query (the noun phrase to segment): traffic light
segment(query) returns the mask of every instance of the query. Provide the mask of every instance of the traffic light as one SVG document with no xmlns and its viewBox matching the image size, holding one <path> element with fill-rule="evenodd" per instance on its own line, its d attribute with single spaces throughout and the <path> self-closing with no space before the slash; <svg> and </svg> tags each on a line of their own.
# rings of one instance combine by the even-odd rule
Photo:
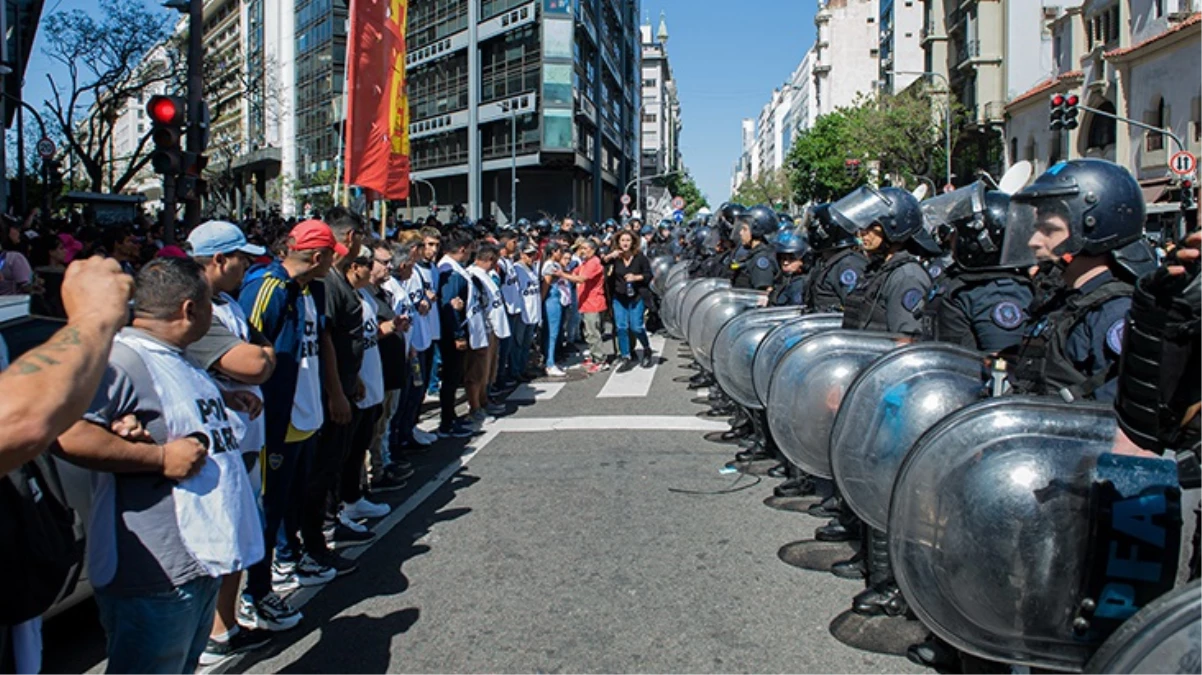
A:
<svg viewBox="0 0 1202 675">
<path fill-rule="evenodd" d="M 1050 130 L 1071 130 L 1078 127 L 1078 113 L 1079 97 L 1074 94 L 1056 94 L 1051 97 Z"/>
<path fill-rule="evenodd" d="M 186 105 L 184 99 L 180 97 L 163 95 L 155 95 L 150 98 L 146 106 L 147 113 L 152 123 L 151 137 L 155 147 L 151 160 L 154 171 L 166 175 L 176 175 L 182 172 L 184 168 L 183 155 L 181 146 L 186 118 Z"/>
<path fill-rule="evenodd" d="M 847 159 L 845 162 L 845 170 L 848 178 L 853 180 L 857 178 L 858 176 L 861 164 L 860 160 L 856 159 Z"/>
<path fill-rule="evenodd" d="M 1184 210 L 1195 208 L 1194 184 L 1191 179 L 1187 178 L 1181 181 L 1181 193 L 1180 202 Z"/>
<path fill-rule="evenodd" d="M 63 184 L 63 176 L 61 163 L 55 159 L 46 159 L 46 178 L 49 190 L 53 195 L 61 192 Z"/>
</svg>

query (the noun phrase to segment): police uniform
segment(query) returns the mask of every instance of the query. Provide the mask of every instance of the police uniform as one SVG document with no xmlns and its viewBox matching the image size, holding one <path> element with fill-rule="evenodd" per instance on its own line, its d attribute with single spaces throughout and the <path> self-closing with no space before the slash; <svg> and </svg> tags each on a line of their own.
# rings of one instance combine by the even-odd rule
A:
<svg viewBox="0 0 1202 675">
<path fill-rule="evenodd" d="M 1125 318 L 1131 305 L 1132 285 L 1116 277 L 1107 269 L 1077 289 L 1064 289 L 1036 311 L 1032 326 L 1023 340 L 1011 380 L 1018 392 L 1040 394 L 1057 394 L 1068 401 L 1090 398 L 1107 401 L 1114 400 L 1118 361 L 1122 351 Z"/>
<path fill-rule="evenodd" d="M 1020 344 L 1029 324 L 1033 292 L 1030 280 L 1016 272 L 1000 271 L 954 271 L 935 280 L 923 313 L 924 335 L 926 339 L 947 342 L 988 353 L 996 353 Z"/>
<path fill-rule="evenodd" d="M 932 283 L 930 277 L 917 257 L 905 251 L 899 251 L 886 261 L 878 261 L 869 266 L 865 280 L 849 296 L 844 310 L 843 325 L 844 329 L 883 331 L 918 336 L 922 334 L 921 312 Z"/>
<path fill-rule="evenodd" d="M 869 262 L 862 254 L 850 248 L 842 250 L 829 258 L 819 256 L 816 264 L 808 275 L 804 296 L 804 305 L 816 312 L 839 311 L 846 305 L 847 298 L 862 281 Z"/>
<path fill-rule="evenodd" d="M 768 306 L 804 306 L 805 292 L 808 283 L 808 277 L 805 272 L 793 275 L 782 274 L 773 286 L 768 301 Z"/>
<path fill-rule="evenodd" d="M 746 257 L 732 262 L 731 267 L 733 275 L 731 279 L 733 288 L 764 290 L 772 288 L 780 274 L 780 268 L 775 256 L 774 248 L 760 241 L 750 251 L 746 251 Z"/>
</svg>

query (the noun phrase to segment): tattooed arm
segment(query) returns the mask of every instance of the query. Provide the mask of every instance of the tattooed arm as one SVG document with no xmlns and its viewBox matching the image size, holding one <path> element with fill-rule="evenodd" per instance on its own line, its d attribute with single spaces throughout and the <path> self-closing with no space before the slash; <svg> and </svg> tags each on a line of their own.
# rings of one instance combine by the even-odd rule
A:
<svg viewBox="0 0 1202 675">
<path fill-rule="evenodd" d="M 93 258 L 74 262 L 66 270 L 61 292 L 69 323 L 45 343 L 25 353 L 0 374 L 0 437 L 0 473 L 6 473 L 46 450 L 55 438 L 79 420 L 92 400 L 106 368 L 113 337 L 126 322 L 133 282 L 112 259 Z"/>
</svg>

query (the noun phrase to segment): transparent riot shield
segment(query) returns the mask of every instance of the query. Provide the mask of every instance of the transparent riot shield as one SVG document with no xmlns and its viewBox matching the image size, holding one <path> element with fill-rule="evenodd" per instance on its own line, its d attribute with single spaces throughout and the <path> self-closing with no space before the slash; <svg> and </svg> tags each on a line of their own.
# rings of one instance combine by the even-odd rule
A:
<svg viewBox="0 0 1202 675">
<path fill-rule="evenodd" d="M 1176 579 L 1181 529 L 1180 489 L 1174 460 L 1110 454 L 1117 428 L 1112 406 L 1100 404 L 1066 404 L 1052 398 L 1003 397 L 972 405 L 949 415 L 920 438 L 906 458 L 895 481 L 888 522 L 889 548 L 897 583 L 921 622 L 956 648 L 980 657 L 1020 665 L 1078 672 L 1100 645 L 1133 613 L 1170 590 Z"/>
<path fill-rule="evenodd" d="M 692 313 L 697 303 L 708 293 L 721 288 L 730 288 L 730 281 L 726 279 L 712 278 L 704 278 L 691 282 L 681 298 L 677 315 L 679 324 L 682 331 L 682 337 L 687 343 L 689 338 L 688 332 Z"/>
<path fill-rule="evenodd" d="M 713 372 L 713 366 L 711 358 L 714 339 L 726 322 L 747 311 L 763 305 L 766 300 L 766 293 L 757 291 L 730 289 L 713 293 L 706 297 L 694 312 L 690 330 L 696 337 L 695 343 L 689 343 L 695 358 L 705 371 Z"/>
<path fill-rule="evenodd" d="M 722 390 L 740 405 L 757 409 L 761 407 L 755 395 L 752 379 L 752 371 L 756 351 L 766 335 L 782 323 L 802 316 L 804 309 L 799 307 L 781 307 L 749 310 L 727 322 L 714 339 L 711 357 L 715 377 Z"/>
<path fill-rule="evenodd" d="M 835 330 L 811 336 L 802 341 L 786 354 L 773 372 L 765 411 L 774 440 L 790 462 L 813 475 L 825 478 L 832 478 L 830 459 L 830 434 L 844 394 L 857 375 L 874 360 L 904 343 L 902 336 L 867 331 Z"/>
<path fill-rule="evenodd" d="M 931 342 L 901 347 L 879 358 L 862 371 L 847 391 L 836 418 L 830 440 L 831 464 L 836 481 L 846 502 L 856 515 L 878 530 L 885 530 L 894 480 L 907 453 L 920 436 L 945 416 L 982 398 L 987 374 L 982 358 L 977 352 L 950 344 Z"/>
<path fill-rule="evenodd" d="M 762 409 L 767 401 L 772 374 L 785 354 L 804 339 L 819 332 L 842 329 L 842 314 L 833 313 L 823 314 L 811 314 L 795 320 L 788 321 L 769 332 L 761 343 L 754 357 L 752 372 L 752 383 L 757 403 L 753 408 Z"/>
</svg>

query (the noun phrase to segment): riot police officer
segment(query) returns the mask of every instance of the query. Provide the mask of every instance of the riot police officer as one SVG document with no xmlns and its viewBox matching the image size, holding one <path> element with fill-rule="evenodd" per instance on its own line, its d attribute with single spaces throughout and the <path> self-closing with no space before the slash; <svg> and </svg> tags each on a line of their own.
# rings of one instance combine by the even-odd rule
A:
<svg viewBox="0 0 1202 675">
<path fill-rule="evenodd" d="M 949 342 L 991 354 L 996 354 L 1019 343 L 1027 327 L 1033 294 L 1030 278 L 1020 269 L 1000 265 L 1010 200 L 1005 193 L 985 190 L 981 183 L 974 184 L 924 202 L 920 205 L 929 218 L 947 226 L 954 265 L 944 268 L 943 274 L 933 278 L 934 286 L 924 309 L 923 322 L 925 339 Z"/>
<path fill-rule="evenodd" d="M 1131 303 L 1134 279 L 1155 268 L 1154 252 L 1142 237 L 1145 214 L 1144 198 L 1137 182 L 1125 168 L 1103 159 L 1078 159 L 1056 164 L 1033 183 L 1012 197 L 1002 265 L 1014 266 L 1039 262 L 1052 264 L 1059 271 L 1063 286 L 1033 309 L 1032 326 L 1024 338 L 1009 379 L 1017 392 L 1056 395 L 1069 402 L 1092 398 L 1112 401 L 1118 361 L 1122 351 L 1125 318 Z"/>
<path fill-rule="evenodd" d="M 772 246 L 777 256 L 776 262 L 780 269 L 780 274 L 769 295 L 768 306 L 804 306 L 804 295 L 808 280 L 805 270 L 805 259 L 810 249 L 803 233 L 791 229 L 782 231 L 775 236 Z"/>
<path fill-rule="evenodd" d="M 739 216 L 736 226 L 736 234 L 745 256 L 731 263 L 732 277 L 732 287 L 759 290 L 771 290 L 780 272 L 780 268 L 776 261 L 775 253 L 767 241 L 768 237 L 776 231 L 778 220 L 775 212 L 769 207 L 759 204 Z"/>
<path fill-rule="evenodd" d="M 857 233 L 863 250 L 871 259 L 865 278 L 850 294 L 844 309 L 844 328 L 851 329 L 884 331 L 916 336 L 922 333 L 920 317 L 923 302 L 931 288 L 931 279 L 917 254 L 936 247 L 923 226 L 923 218 L 917 199 L 907 191 L 893 187 L 877 189 L 864 185 L 831 205 L 830 212 L 831 219 L 850 233 Z"/>
<path fill-rule="evenodd" d="M 855 236 L 831 221 L 829 212 L 830 204 L 819 204 L 809 210 L 806 217 L 809 243 L 814 254 L 814 264 L 809 273 L 803 303 L 814 312 L 842 311 L 848 296 L 860 282 L 869 263 L 868 259 L 854 248 L 856 244 Z"/>
</svg>

